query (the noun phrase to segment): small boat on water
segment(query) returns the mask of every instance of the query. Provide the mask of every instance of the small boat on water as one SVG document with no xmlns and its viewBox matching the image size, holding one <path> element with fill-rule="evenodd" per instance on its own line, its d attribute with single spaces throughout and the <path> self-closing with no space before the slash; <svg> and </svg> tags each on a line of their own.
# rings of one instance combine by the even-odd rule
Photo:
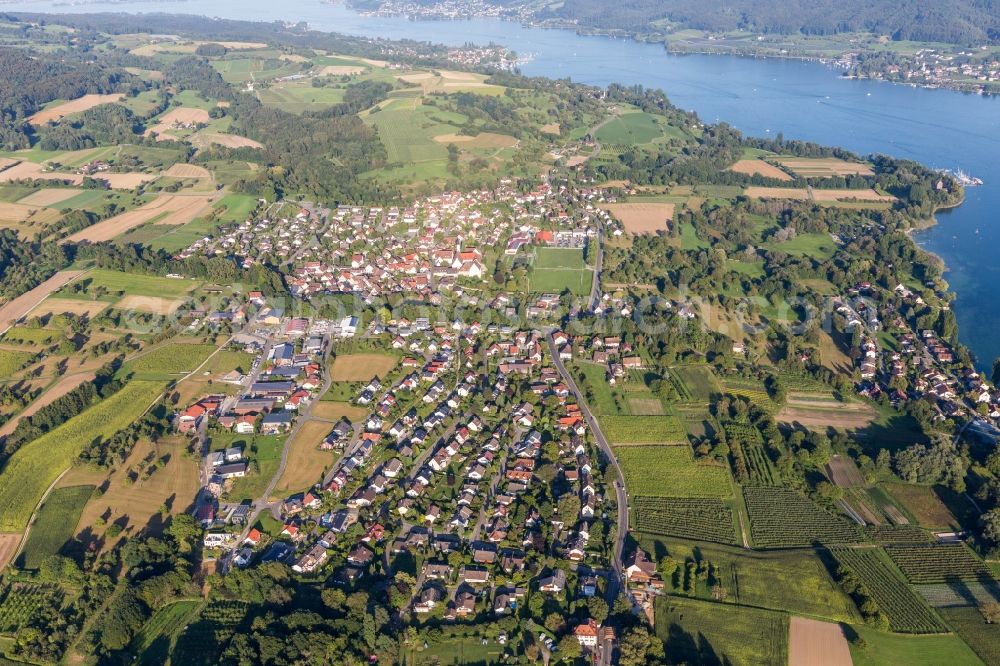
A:
<svg viewBox="0 0 1000 666">
<path fill-rule="evenodd" d="M 961 185 L 964 187 L 972 187 L 982 185 L 983 183 L 982 179 L 970 175 L 959 169 L 952 170 L 946 169 L 941 172 L 952 176 Z"/>
</svg>

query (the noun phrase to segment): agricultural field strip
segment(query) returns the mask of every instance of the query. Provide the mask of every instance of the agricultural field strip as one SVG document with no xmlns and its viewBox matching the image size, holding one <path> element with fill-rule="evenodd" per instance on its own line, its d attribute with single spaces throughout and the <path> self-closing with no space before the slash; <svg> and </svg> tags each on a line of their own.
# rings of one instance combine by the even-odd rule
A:
<svg viewBox="0 0 1000 666">
<path fill-rule="evenodd" d="M 940 633 L 948 631 L 924 600 L 914 592 L 883 558 L 878 549 L 872 548 L 837 548 L 832 551 L 834 556 L 842 565 L 851 570 L 872 596 L 879 607 L 888 617 L 892 630 L 903 633 Z"/>
<path fill-rule="evenodd" d="M 666 535 L 729 544 L 736 544 L 732 509 L 720 500 L 707 498 L 699 499 L 634 496 L 630 504 L 634 517 L 635 530 L 644 533 Z"/>
<path fill-rule="evenodd" d="M 824 544 L 852 544 L 865 540 L 855 526 L 842 518 L 827 511 L 796 491 L 780 487 L 744 486 L 743 492 L 750 519 L 751 536 L 755 545 L 764 548 L 781 548 L 811 546 L 818 542 Z"/>
<path fill-rule="evenodd" d="M 988 568 L 963 544 L 895 544 L 886 546 L 886 552 L 910 582 L 915 584 L 944 582 L 952 580 L 992 580 Z"/>
<path fill-rule="evenodd" d="M 108 398 L 19 449 L 6 463 L 0 473 L 0 531 L 19 531 L 25 527 L 48 487 L 68 468 L 83 446 L 99 437 L 109 437 L 141 416 L 162 394 L 163 386 L 161 382 L 133 381 Z"/>
</svg>

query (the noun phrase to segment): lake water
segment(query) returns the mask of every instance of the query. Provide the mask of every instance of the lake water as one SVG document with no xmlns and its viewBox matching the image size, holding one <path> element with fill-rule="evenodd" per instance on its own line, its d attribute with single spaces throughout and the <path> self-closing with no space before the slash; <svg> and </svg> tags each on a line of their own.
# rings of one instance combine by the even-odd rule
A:
<svg viewBox="0 0 1000 666">
<path fill-rule="evenodd" d="M 529 28 L 501 20 L 443 21 L 412 21 L 402 18 L 363 17 L 340 4 L 325 4 L 315 0 L 299 0 L 280 5 L 266 0 L 213 0 L 209 2 L 167 2 L 91 3 L 73 6 L 42 2 L 0 3 L 0 11 L 93 12 L 115 11 L 189 13 L 236 19 L 306 21 L 315 29 L 389 38 L 407 38 L 453 45 L 499 43 L 533 59 L 521 68 L 528 75 L 569 78 L 598 86 L 616 82 L 663 89 L 676 105 L 696 111 L 706 122 L 725 121 L 748 134 L 762 136 L 783 132 L 784 136 L 841 146 L 860 153 L 883 152 L 941 168 L 960 168 L 985 180 L 985 186 L 969 189 L 963 206 L 939 215 L 939 225 L 915 236 L 922 246 L 942 257 L 948 266 L 947 279 L 958 296 L 955 305 L 962 340 L 978 358 L 980 367 L 985 369 L 1000 352 L 1000 302 L 992 291 L 1000 288 L 1000 214 L 1000 98 L 845 79 L 820 63 L 707 55 L 670 55 L 661 46 L 603 37 L 583 37 L 570 31 Z"/>
</svg>

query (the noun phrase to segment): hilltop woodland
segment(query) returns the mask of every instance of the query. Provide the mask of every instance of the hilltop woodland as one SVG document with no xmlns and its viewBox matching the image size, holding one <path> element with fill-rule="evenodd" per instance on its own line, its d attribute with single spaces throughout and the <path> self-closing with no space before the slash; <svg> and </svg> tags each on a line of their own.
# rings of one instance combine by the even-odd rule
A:
<svg viewBox="0 0 1000 666">
<path fill-rule="evenodd" d="M 857 663 L 932 663 L 946 653 L 960 664 L 999 661 L 994 564 L 1000 557 L 1000 453 L 969 421 L 1000 419 L 997 396 L 961 343 L 940 263 L 918 248 L 907 233 L 964 196 L 955 180 L 912 162 L 783 139 L 755 139 L 677 108 L 662 91 L 616 85 L 603 89 L 455 62 L 444 47 L 324 34 L 299 26 L 177 17 L 0 14 L 0 99 L 0 168 L 25 174 L 1 183 L 0 268 L 0 305 L 67 271 L 79 270 L 1 337 L 0 426 L 11 426 L 0 447 L 0 487 L 42 486 L 18 508 L 0 507 L 8 538 L 36 517 L 26 547 L 0 578 L 0 662 L 255 664 L 469 663 L 539 661 L 546 631 L 559 645 L 552 662 L 583 663 L 573 629 L 589 619 L 615 627 L 622 664 L 787 663 L 790 615 L 843 623 Z M 488 603 L 457 619 L 410 613 L 430 547 L 389 554 L 391 538 L 378 545 L 362 582 L 329 576 L 366 533 L 361 523 L 347 527 L 326 568 L 300 576 L 277 557 L 220 573 L 191 514 L 198 481 L 187 498 L 166 493 L 138 526 L 111 500 L 185 464 L 190 472 L 202 454 L 197 437 L 176 434 L 170 419 L 204 394 L 237 394 L 220 376 L 253 373 L 244 345 L 227 345 L 237 323 L 209 323 L 206 313 L 255 313 L 261 300 L 289 304 L 289 314 L 342 320 L 345 305 L 367 326 L 421 318 L 453 297 L 464 318 L 519 317 L 523 329 L 567 330 L 568 366 L 620 461 L 630 499 L 626 556 L 642 549 L 656 563 L 665 594 L 650 601 L 651 627 L 622 595 L 606 602 L 604 578 L 585 595 L 581 570 L 566 563 L 563 524 L 585 509 L 569 485 L 560 447 L 571 439 L 554 427 L 566 402 L 524 376 L 497 387 L 485 372 L 475 380 L 473 410 L 497 419 L 529 404 L 540 432 L 539 463 L 510 517 L 512 526 L 536 521 L 542 543 L 505 544 L 530 551 L 526 568 L 496 581 L 527 588 L 525 599 L 498 617 Z M 560 231 L 559 214 L 588 227 L 574 247 L 541 247 L 542 233 L 505 255 L 511 232 L 481 250 L 484 279 L 456 278 L 458 289 L 317 294 L 312 300 L 290 297 L 305 262 L 268 244 L 265 231 L 241 246 L 238 235 L 267 220 L 306 218 L 313 203 L 358 221 L 451 191 L 479 191 L 469 219 L 508 219 L 546 184 L 554 205 L 526 222 L 551 235 Z M 710 26 L 802 31 L 893 30 L 902 38 L 995 39 L 996 19 L 981 2 L 918 18 L 906 1 L 895 25 L 882 25 L 863 7 L 847 22 L 818 22 L 827 6 L 747 2 L 717 14 Z M 307 233 L 301 245 L 335 264 L 418 235 L 400 220 L 370 238 Z M 594 456 L 594 471 L 607 500 L 593 512 L 586 557 L 608 562 L 615 530 L 611 466 Z M 661 19 L 704 25 L 711 3 L 619 4 L 601 22 Z M 336 348 L 395 365 L 407 350 L 380 326 Z M 358 421 L 365 381 L 333 380 L 324 409 Z M 284 437 L 255 437 L 246 442 L 257 476 L 283 456 Z M 487 349 L 510 333 L 486 326 L 468 354 L 469 367 L 487 367 Z M 298 547 L 268 511 L 256 523 L 269 545 Z M 535 578 L 552 569 L 570 571 L 566 589 L 543 594 Z M 363 518 L 393 530 L 411 519 L 373 505 Z M 571 1 L 553 12 L 596 23 L 597 5 Z M 450 466 L 436 502 L 456 501 L 463 470 Z M 34 442 L 49 448 L 19 480 L 8 478 Z M 60 107 L 85 95 L 123 96 L 57 117 Z M 68 466 L 81 485 L 59 486 L 36 513 L 38 497 Z M 912 656 L 901 647 L 912 634 L 925 634 L 926 654 Z M 598 314 L 587 298 L 599 256 Z M 465 549 L 443 557 L 454 569 L 473 560 Z M 239 440 L 213 423 L 209 436 L 229 445 Z M 964 532 L 964 543 L 938 543 L 939 532 Z M 64 391 L 23 413 L 56 385 Z M 325 532 L 309 517 L 302 534 Z M 326 518 L 341 505 L 324 495 Z"/>
<path fill-rule="evenodd" d="M 852 32 L 865 32 L 889 36 L 893 39 L 961 44 L 997 43 L 1000 38 L 1000 21 L 993 3 L 964 0 L 958 2 L 938 3 L 925 0 L 891 0 L 874 3 L 854 0 L 848 2 L 776 3 L 765 0 L 740 0 L 736 2 L 696 2 L 689 0 L 627 0 L 612 7 L 595 0 L 570 0 L 555 8 L 541 12 L 538 16 L 571 19 L 584 26 L 635 31 L 635 26 L 646 26 L 662 21 L 681 27 L 720 32 L 742 30 L 778 34 L 833 35 Z"/>
</svg>

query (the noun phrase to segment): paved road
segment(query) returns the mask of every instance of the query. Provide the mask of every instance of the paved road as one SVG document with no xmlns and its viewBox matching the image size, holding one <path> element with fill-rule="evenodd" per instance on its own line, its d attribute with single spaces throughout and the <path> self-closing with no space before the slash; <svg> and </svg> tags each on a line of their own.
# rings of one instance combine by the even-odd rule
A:
<svg viewBox="0 0 1000 666">
<path fill-rule="evenodd" d="M 485 495 L 479 516 L 470 537 L 470 543 L 478 540 L 481 532 L 487 521 L 493 514 L 493 509 L 492 502 L 495 495 L 497 486 L 505 474 L 511 446 L 507 446 L 504 450 L 503 454 L 496 471 L 492 476 L 490 482 L 489 487 Z M 514 430 L 513 438 L 510 440 L 513 444 L 519 441 L 523 430 L 519 427 Z"/>
<path fill-rule="evenodd" d="M 603 246 L 603 224 L 599 222 L 598 227 L 597 235 L 595 240 L 597 249 L 592 279 L 592 286 L 588 304 L 588 307 L 591 312 L 595 312 L 600 301 L 600 275 L 603 268 L 604 249 Z"/>
<path fill-rule="evenodd" d="M 280 506 L 280 501 L 272 502 L 269 499 L 285 469 L 290 451 L 290 444 L 303 425 L 311 419 L 311 412 L 316 402 L 330 387 L 332 380 L 328 370 L 328 362 L 332 347 L 332 341 L 328 340 L 322 361 L 322 367 L 325 378 L 323 386 L 315 399 L 299 414 L 293 427 L 285 440 L 279 465 L 262 495 L 253 501 L 253 510 L 236 542 L 237 546 L 220 559 L 223 572 L 227 571 L 232 558 L 236 553 L 260 515 L 266 510 L 270 510 L 273 516 L 278 517 L 276 509 Z M 255 382 L 264 363 L 271 343 L 269 339 L 260 357 L 261 361 L 250 377 L 247 383 L 247 388 Z"/>
<path fill-rule="evenodd" d="M 616 542 L 613 549 L 612 564 L 613 573 L 609 578 L 607 594 L 610 606 L 620 593 L 624 568 L 622 562 L 624 542 L 629 530 L 628 506 L 623 475 L 615 454 L 602 432 L 574 379 L 568 371 L 559 356 L 551 332 L 547 331 L 546 338 L 553 363 L 570 390 L 574 394 L 586 421 L 601 451 L 608 461 L 614 472 L 615 478 L 613 484 L 615 488 L 618 511 Z"/>
</svg>

